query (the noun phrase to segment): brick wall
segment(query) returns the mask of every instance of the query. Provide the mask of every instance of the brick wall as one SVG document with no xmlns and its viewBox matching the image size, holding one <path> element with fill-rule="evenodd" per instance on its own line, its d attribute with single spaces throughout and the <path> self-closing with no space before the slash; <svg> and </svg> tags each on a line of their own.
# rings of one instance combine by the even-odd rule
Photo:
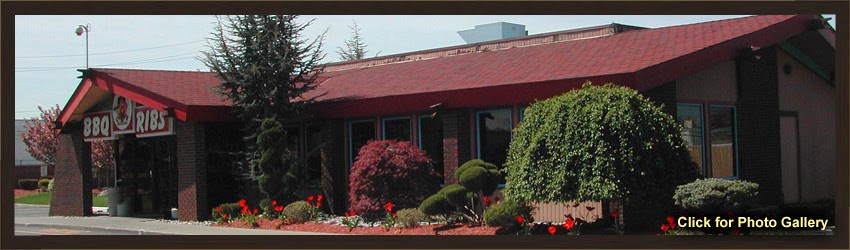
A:
<svg viewBox="0 0 850 250">
<path fill-rule="evenodd" d="M 739 147 L 738 153 L 739 159 L 739 173 L 742 178 L 759 184 L 759 201 L 768 204 L 778 204 L 781 200 L 781 161 L 780 163 L 778 92 L 777 56 L 775 47 L 761 48 L 753 55 L 742 56 L 738 62 L 738 80 L 739 96 L 737 108 Z"/>
<path fill-rule="evenodd" d="M 82 138 L 82 132 L 78 130 L 71 130 L 59 135 L 59 142 L 57 150 L 54 180 L 54 190 L 52 193 L 51 205 L 49 211 L 49 216 L 86 216 L 91 215 L 92 196 L 91 195 L 91 170 L 90 143 L 84 142 Z"/>
<path fill-rule="evenodd" d="M 455 109 L 447 110 L 438 116 L 442 119 L 443 130 L 443 154 L 444 180 L 446 184 L 451 184 L 458 183 L 454 175 L 458 167 L 467 161 L 471 159 L 471 150 L 470 139 L 472 135 L 470 129 L 470 109 Z"/>
<path fill-rule="evenodd" d="M 332 213 L 337 214 L 341 214 L 348 210 L 348 164 L 346 160 L 346 148 L 347 142 L 345 138 L 345 134 L 346 128 L 344 120 L 340 119 L 326 120 L 322 129 L 324 143 L 322 149 L 322 188 L 327 198 Z"/>
<path fill-rule="evenodd" d="M 178 184 L 178 199 L 179 219 L 182 221 L 195 221 L 208 219 L 210 215 L 210 211 L 207 207 L 206 158 L 206 148 L 204 128 L 204 124 L 193 122 L 176 122 L 177 160 Z"/>
</svg>

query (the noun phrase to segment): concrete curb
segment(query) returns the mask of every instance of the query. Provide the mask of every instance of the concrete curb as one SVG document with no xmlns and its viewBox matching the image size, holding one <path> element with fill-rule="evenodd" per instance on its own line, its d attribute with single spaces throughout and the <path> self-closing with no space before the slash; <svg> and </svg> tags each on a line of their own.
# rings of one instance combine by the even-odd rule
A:
<svg viewBox="0 0 850 250">
<path fill-rule="evenodd" d="M 108 227 L 84 226 L 59 225 L 55 224 L 37 223 L 15 223 L 16 226 L 36 226 L 41 227 L 60 228 L 64 229 L 85 230 L 101 230 L 115 232 L 128 232 L 135 233 L 139 235 L 181 235 L 179 234 L 170 233 L 142 230 L 120 229 Z"/>
</svg>

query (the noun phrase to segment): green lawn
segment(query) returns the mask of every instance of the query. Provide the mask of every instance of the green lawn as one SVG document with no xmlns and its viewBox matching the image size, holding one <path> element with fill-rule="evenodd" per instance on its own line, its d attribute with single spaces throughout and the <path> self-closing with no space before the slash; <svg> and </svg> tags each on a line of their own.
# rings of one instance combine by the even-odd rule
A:
<svg viewBox="0 0 850 250">
<path fill-rule="evenodd" d="M 45 192 L 41 193 L 34 194 L 21 196 L 14 199 L 14 202 L 20 204 L 45 205 L 49 205 L 51 200 L 51 192 Z M 93 195 L 93 207 L 108 207 L 107 196 L 99 196 Z"/>
</svg>

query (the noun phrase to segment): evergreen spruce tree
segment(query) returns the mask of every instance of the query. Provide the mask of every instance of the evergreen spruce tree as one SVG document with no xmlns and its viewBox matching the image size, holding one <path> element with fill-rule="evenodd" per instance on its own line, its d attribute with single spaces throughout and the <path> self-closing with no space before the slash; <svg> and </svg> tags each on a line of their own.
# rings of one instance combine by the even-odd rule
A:
<svg viewBox="0 0 850 250">
<path fill-rule="evenodd" d="M 297 180 L 293 174 L 298 169 L 291 151 L 286 150 L 287 136 L 281 125 L 302 114 L 306 105 L 314 100 L 310 98 L 304 98 L 303 94 L 315 88 L 314 83 L 322 69 L 319 64 L 323 57 L 321 52 L 324 34 L 312 40 L 304 39 L 302 33 L 313 21 L 298 24 L 296 15 L 241 15 L 218 17 L 217 24 L 208 41 L 209 51 L 205 51 L 203 61 L 223 82 L 218 89 L 219 93 L 233 102 L 234 111 L 244 124 L 243 133 L 246 146 L 242 153 L 246 158 L 241 171 L 257 182 L 265 195 L 272 199 L 283 200 L 291 196 Z"/>
<path fill-rule="evenodd" d="M 365 58 L 367 52 L 366 48 L 367 46 L 363 40 L 360 34 L 361 29 L 358 26 L 356 21 L 354 21 L 352 26 L 348 26 L 352 33 L 352 37 L 350 39 L 345 41 L 345 47 L 339 47 L 337 52 L 339 56 L 342 61 L 359 60 Z"/>
</svg>

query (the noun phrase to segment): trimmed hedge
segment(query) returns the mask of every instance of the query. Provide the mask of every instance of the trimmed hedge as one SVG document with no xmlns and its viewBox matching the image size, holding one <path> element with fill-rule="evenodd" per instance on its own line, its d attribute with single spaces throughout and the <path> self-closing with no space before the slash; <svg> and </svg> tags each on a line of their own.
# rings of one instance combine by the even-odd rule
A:
<svg viewBox="0 0 850 250">
<path fill-rule="evenodd" d="M 44 179 L 40 179 L 37 184 L 38 185 L 38 189 L 44 191 L 48 191 L 48 187 L 51 181 L 51 179 L 46 179 L 46 178 Z"/>
<path fill-rule="evenodd" d="M 398 222 L 401 227 L 405 227 L 407 228 L 419 226 L 419 223 L 422 222 L 427 221 L 428 217 L 422 212 L 415 208 L 408 208 L 406 209 L 402 209 L 397 212 L 397 216 Z"/>
<path fill-rule="evenodd" d="M 691 159 L 680 133 L 680 127 L 672 116 L 662 111 L 662 106 L 658 106 L 635 91 L 626 87 L 609 84 L 597 87 L 587 83 L 580 88 L 552 98 L 534 103 L 524 111 L 524 119 L 515 130 L 510 146 L 505 169 L 506 177 L 506 187 L 503 192 L 508 200 L 557 202 L 576 201 L 612 201 L 635 202 L 646 205 L 674 205 L 671 198 L 677 186 L 692 181 L 699 176 L 696 165 Z"/>
<path fill-rule="evenodd" d="M 465 163 L 457 170 L 455 174 L 460 184 L 475 193 L 481 192 L 485 196 L 491 196 L 496 189 L 501 179 L 501 173 L 495 165 L 479 159 L 474 159 Z"/>
<path fill-rule="evenodd" d="M 448 201 L 445 195 L 441 193 L 437 193 L 429 197 L 423 201 L 419 207 L 419 210 L 428 215 L 445 215 L 453 212 L 455 209 Z"/>
<path fill-rule="evenodd" d="M 370 219 L 378 218 L 385 214 L 384 205 L 390 202 L 394 203 L 398 209 L 418 207 L 427 196 L 434 193 L 439 187 L 439 176 L 432 166 L 431 161 L 424 151 L 406 141 L 371 141 L 362 147 L 352 167 L 349 182 L 349 198 L 351 211 Z"/>
<path fill-rule="evenodd" d="M 287 218 L 299 223 L 306 222 L 311 220 L 311 216 L 310 212 L 312 208 L 307 201 L 295 201 L 285 206 L 283 210 L 283 215 Z"/>
<path fill-rule="evenodd" d="M 20 189 L 29 190 L 34 190 L 38 189 L 38 182 L 40 182 L 36 179 L 22 179 L 18 180 L 18 185 Z"/>
<path fill-rule="evenodd" d="M 674 196 L 675 204 L 687 210 L 693 210 L 702 212 L 713 213 L 733 211 L 741 211 L 746 203 L 756 197 L 759 185 L 755 183 L 742 180 L 730 180 L 714 178 L 707 178 L 698 180 L 678 187 Z"/>
</svg>

